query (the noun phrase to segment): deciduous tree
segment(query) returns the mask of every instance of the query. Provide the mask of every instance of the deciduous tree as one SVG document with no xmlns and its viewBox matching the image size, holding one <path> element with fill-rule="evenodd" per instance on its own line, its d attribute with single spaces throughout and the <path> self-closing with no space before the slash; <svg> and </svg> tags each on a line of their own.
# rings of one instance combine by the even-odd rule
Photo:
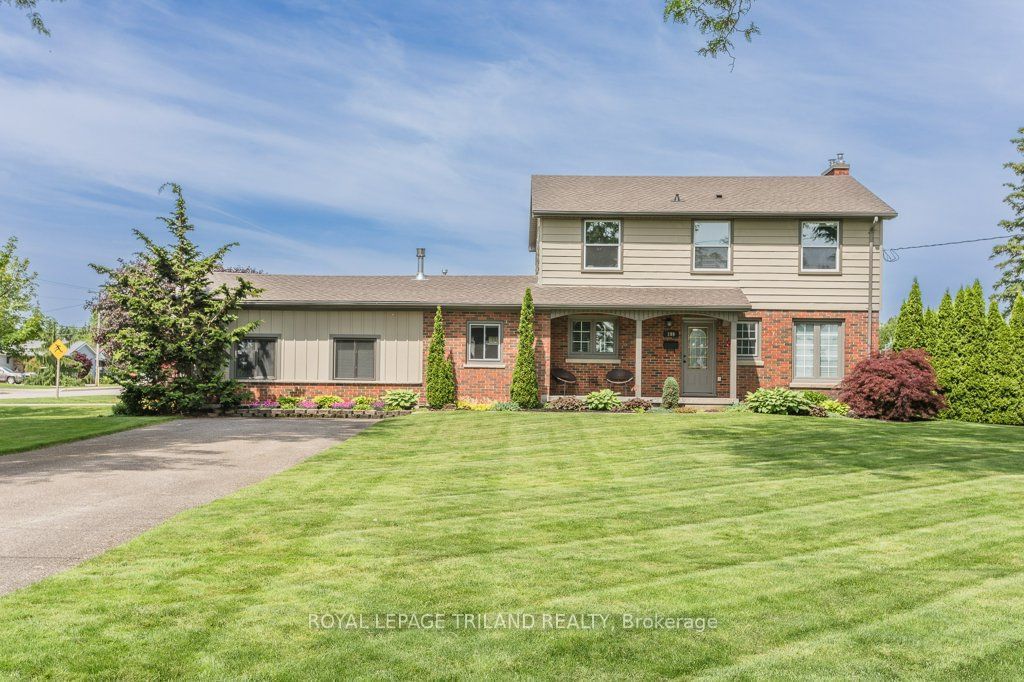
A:
<svg viewBox="0 0 1024 682">
<path fill-rule="evenodd" d="M 686 25 L 691 24 L 708 40 L 698 51 L 701 56 L 710 57 L 717 57 L 722 54 L 727 55 L 735 63 L 733 39 L 739 34 L 749 43 L 754 36 L 760 33 L 759 29 L 752 21 L 744 26 L 746 15 L 751 11 L 754 0 L 666 0 L 664 8 L 664 20 Z"/>
<path fill-rule="evenodd" d="M 36 273 L 29 270 L 29 260 L 17 256 L 17 239 L 12 235 L 0 249 L 0 354 L 17 356 L 23 352 L 23 343 L 38 338 L 41 331 L 44 317 L 34 302 L 36 294 Z"/>
</svg>

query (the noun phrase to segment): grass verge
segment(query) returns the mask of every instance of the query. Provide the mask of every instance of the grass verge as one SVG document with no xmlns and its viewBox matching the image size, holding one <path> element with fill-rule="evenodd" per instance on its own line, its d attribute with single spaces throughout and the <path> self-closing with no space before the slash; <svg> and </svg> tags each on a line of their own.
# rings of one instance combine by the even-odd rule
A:
<svg viewBox="0 0 1024 682">
<path fill-rule="evenodd" d="M 4 455 L 126 430 L 166 420 L 161 417 L 136 417 L 112 416 L 110 404 L 92 404 L 48 405 L 44 403 L 25 405 L 19 400 L 17 405 L 6 405 L 0 400 L 0 455 Z"/>
</svg>

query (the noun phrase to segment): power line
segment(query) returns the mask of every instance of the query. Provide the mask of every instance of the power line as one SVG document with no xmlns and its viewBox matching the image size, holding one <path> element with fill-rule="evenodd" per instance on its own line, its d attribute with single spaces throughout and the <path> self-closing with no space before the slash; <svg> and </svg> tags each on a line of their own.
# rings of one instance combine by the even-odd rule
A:
<svg viewBox="0 0 1024 682">
<path fill-rule="evenodd" d="M 906 250 L 928 248 L 953 245 L 1008 239 L 1008 236 L 991 237 L 936 243 L 926 244 L 892 248 L 888 249 L 883 249 L 883 257 L 886 262 L 895 262 L 899 260 L 899 256 L 896 252 Z"/>
</svg>

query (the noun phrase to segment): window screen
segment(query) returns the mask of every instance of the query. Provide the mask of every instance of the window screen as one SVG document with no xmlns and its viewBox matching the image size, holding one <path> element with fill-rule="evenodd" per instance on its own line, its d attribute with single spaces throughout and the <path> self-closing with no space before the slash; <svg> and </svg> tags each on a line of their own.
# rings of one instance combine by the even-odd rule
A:
<svg viewBox="0 0 1024 682">
<path fill-rule="evenodd" d="M 335 379 L 357 379 L 372 380 L 376 378 L 376 340 L 371 338 L 340 338 L 335 340 Z"/>
</svg>

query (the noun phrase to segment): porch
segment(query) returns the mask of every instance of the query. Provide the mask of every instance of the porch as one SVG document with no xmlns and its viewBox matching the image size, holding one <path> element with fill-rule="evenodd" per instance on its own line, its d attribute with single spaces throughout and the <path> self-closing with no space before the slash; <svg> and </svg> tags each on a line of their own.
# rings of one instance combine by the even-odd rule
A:
<svg viewBox="0 0 1024 682">
<path fill-rule="evenodd" d="M 664 382 L 670 375 L 680 383 L 680 404 L 728 405 L 737 401 L 737 322 L 741 314 L 735 311 L 693 310 L 601 310 L 567 309 L 550 312 L 550 375 L 545 385 L 549 398 L 565 395 L 585 396 L 589 392 L 609 388 L 624 396 L 660 401 Z"/>
</svg>

